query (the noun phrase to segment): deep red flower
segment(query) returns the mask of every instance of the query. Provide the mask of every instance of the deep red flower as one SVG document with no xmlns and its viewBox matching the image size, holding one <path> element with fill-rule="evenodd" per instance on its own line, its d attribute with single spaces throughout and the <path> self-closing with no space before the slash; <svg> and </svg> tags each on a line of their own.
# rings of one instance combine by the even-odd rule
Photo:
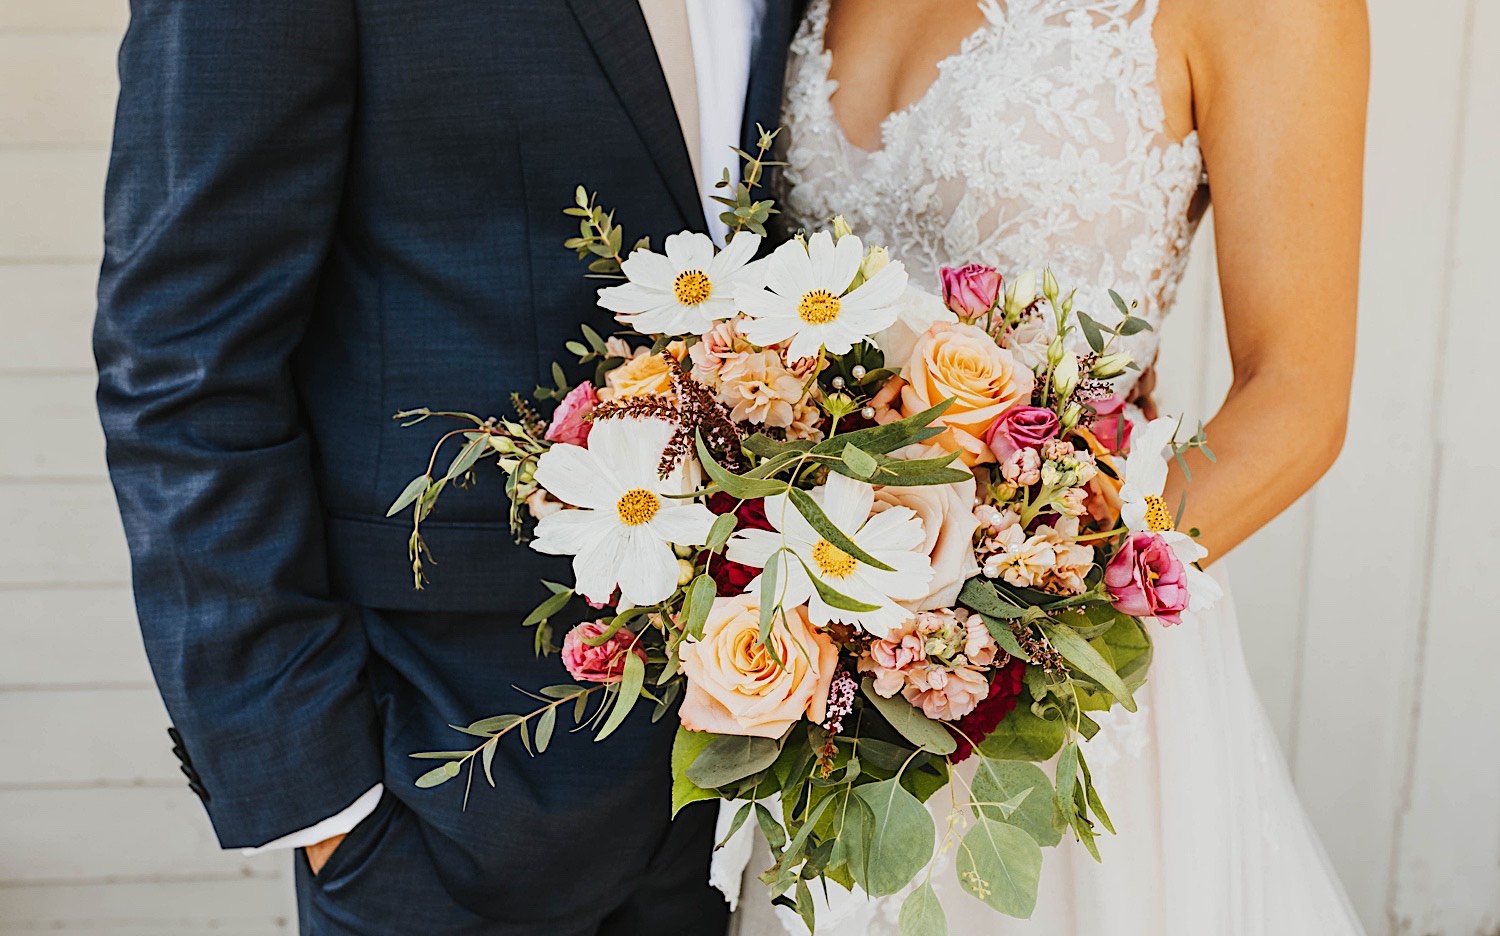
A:
<svg viewBox="0 0 1500 936">
<path fill-rule="evenodd" d="M 744 593 L 749 583 L 760 573 L 760 569 L 729 561 L 722 551 L 716 556 L 711 556 L 706 552 L 700 552 L 697 558 L 698 563 L 708 562 L 707 571 L 716 584 L 719 596 L 736 596 Z M 752 529 L 767 530 L 773 529 L 766 517 L 763 499 L 756 498 L 739 503 L 737 499 L 720 491 L 710 496 L 706 503 L 713 513 L 721 515 L 732 512 L 736 515 L 736 530 Z"/>
<path fill-rule="evenodd" d="M 988 696 L 968 714 L 954 724 L 952 732 L 957 742 L 957 748 L 951 758 L 955 764 L 966 759 L 973 753 L 973 745 L 981 742 L 991 734 L 1016 706 L 1019 697 L 1024 688 L 1025 661 L 1013 657 L 1003 666 L 993 672 Z"/>
</svg>

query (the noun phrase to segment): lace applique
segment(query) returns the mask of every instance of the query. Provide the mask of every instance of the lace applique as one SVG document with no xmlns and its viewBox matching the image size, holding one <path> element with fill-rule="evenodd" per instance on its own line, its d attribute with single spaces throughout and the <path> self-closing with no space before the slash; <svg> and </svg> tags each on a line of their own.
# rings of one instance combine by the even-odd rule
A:
<svg viewBox="0 0 1500 936">
<path fill-rule="evenodd" d="M 844 138 L 830 100 L 838 84 L 829 77 L 831 57 L 823 42 L 830 0 L 814 0 L 792 48 L 784 122 L 789 141 L 784 208 L 795 225 L 816 228 L 841 213 L 863 238 L 896 251 L 917 283 L 935 289 L 940 266 L 966 262 L 988 263 L 1009 274 L 1050 265 L 1065 288 L 1079 287 L 1077 306 L 1106 324 L 1119 319 L 1107 289 L 1140 303 L 1138 313 L 1156 326 L 1173 303 L 1197 221 L 1194 202 L 1204 169 L 1196 132 L 1176 143 L 1164 132 L 1164 112 L 1156 82 L 1157 52 L 1152 32 L 1157 0 L 1012 0 L 1006 10 L 995 0 L 982 0 L 985 23 L 939 66 L 939 75 L 923 96 L 881 123 L 882 148 L 865 152 Z M 1142 365 L 1154 358 L 1158 339 L 1154 330 L 1127 338 L 1126 346 Z"/>
</svg>

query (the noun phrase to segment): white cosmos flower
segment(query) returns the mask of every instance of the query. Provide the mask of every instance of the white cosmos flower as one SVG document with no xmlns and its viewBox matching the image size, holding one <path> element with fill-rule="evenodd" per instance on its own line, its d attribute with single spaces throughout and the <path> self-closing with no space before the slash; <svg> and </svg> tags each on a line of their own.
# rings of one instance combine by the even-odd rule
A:
<svg viewBox="0 0 1500 936">
<path fill-rule="evenodd" d="M 1124 466 L 1124 480 L 1120 491 L 1122 520 L 1131 532 L 1155 532 L 1172 550 L 1185 569 L 1190 612 L 1206 610 L 1222 597 L 1222 590 L 1216 579 L 1193 565 L 1208 555 L 1208 551 L 1189 535 L 1175 529 L 1174 519 L 1162 496 L 1167 476 L 1171 447 L 1179 422 L 1175 417 L 1162 417 L 1148 423 L 1136 433 Z"/>
<path fill-rule="evenodd" d="M 747 338 L 763 347 L 790 340 L 789 361 L 817 356 L 820 346 L 835 354 L 846 354 L 856 344 L 891 326 L 898 318 L 900 300 L 909 279 L 901 263 L 892 260 L 857 288 L 849 289 L 864 261 L 865 250 L 859 238 L 849 233 L 835 241 L 827 231 L 815 233 L 805 245 L 795 239 L 780 246 L 766 259 L 765 286 L 739 293 L 741 310 L 751 318 L 741 328 Z"/>
<path fill-rule="evenodd" d="M 680 232 L 665 238 L 665 255 L 642 249 L 635 250 L 620 265 L 628 283 L 598 290 L 600 306 L 615 313 L 618 320 L 644 334 L 701 335 L 711 329 L 716 321 L 731 318 L 737 313 L 736 293 L 760 287 L 763 263 L 753 260 L 762 238 L 749 232 L 738 233 L 724 250 L 717 252 L 711 238 L 701 233 Z"/>
<path fill-rule="evenodd" d="M 706 543 L 715 515 L 703 504 L 662 496 L 687 493 L 694 488 L 687 469 L 681 467 L 664 480 L 656 473 L 662 453 L 674 430 L 672 425 L 661 419 L 606 419 L 594 423 L 586 448 L 568 444 L 556 444 L 539 458 L 535 478 L 542 488 L 574 509 L 558 510 L 539 521 L 532 548 L 545 554 L 574 556 L 575 591 L 598 605 L 608 602 L 618 586 L 622 600 L 632 606 L 655 604 L 670 597 L 678 583 L 678 563 L 672 545 L 696 546 Z"/>
<path fill-rule="evenodd" d="M 933 572 L 929 556 L 923 551 L 926 539 L 921 521 L 909 507 L 890 507 L 872 516 L 874 490 L 870 485 L 833 473 L 826 484 L 811 493 L 833 524 L 866 553 L 894 569 L 890 572 L 866 565 L 820 536 L 783 494 L 765 500 L 766 517 L 775 530 L 742 530 L 729 541 L 727 559 L 764 570 L 770 562 L 776 565 L 777 595 L 783 608 L 807 604 L 811 622 L 820 625 L 835 621 L 855 626 L 880 637 L 912 616 L 912 612 L 899 606 L 897 601 L 914 601 L 926 596 Z M 830 607 L 818 594 L 808 572 L 831 589 L 864 604 L 877 606 L 875 611 L 853 612 Z M 757 577 L 746 590 L 758 595 L 762 577 Z"/>
</svg>

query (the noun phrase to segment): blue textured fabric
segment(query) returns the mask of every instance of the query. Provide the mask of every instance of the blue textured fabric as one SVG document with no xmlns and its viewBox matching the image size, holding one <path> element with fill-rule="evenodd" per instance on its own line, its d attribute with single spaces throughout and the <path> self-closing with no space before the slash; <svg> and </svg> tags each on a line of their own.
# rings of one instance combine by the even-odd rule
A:
<svg viewBox="0 0 1500 936">
<path fill-rule="evenodd" d="M 536 687 L 557 681 L 556 659 L 530 659 L 528 635 L 515 620 L 486 614 L 365 610 L 361 616 L 371 645 L 369 680 L 384 726 L 386 793 L 374 815 L 356 828 L 314 878 L 298 854 L 302 932 L 314 936 L 379 936 L 402 933 L 526 936 L 635 936 L 721 936 L 728 920 L 724 897 L 707 884 L 707 857 L 712 847 L 716 806 L 700 802 L 669 822 L 670 732 L 634 716 L 605 743 L 565 729 L 572 721 L 564 716 L 547 752 L 533 759 L 514 737 L 501 746 L 492 765 L 494 790 L 476 768 L 464 807 L 468 774 L 434 790 L 417 790 L 412 781 L 433 763 L 406 757 L 410 751 L 462 747 L 471 741 L 445 724 L 455 712 L 527 711 L 533 704 L 508 683 Z M 497 673 L 496 660 L 516 661 Z"/>
<path fill-rule="evenodd" d="M 120 57 L 121 91 L 106 202 L 105 249 L 95 341 L 110 466 L 131 549 L 139 619 L 185 771 L 226 847 L 258 845 L 336 813 L 380 779 L 407 795 L 417 749 L 454 746 L 442 724 L 513 705 L 511 686 L 559 681 L 557 662 L 533 660 L 528 635 L 491 643 L 490 630 L 516 630 L 514 615 L 546 596 L 538 578 L 565 579 L 566 565 L 509 543 L 499 474 L 484 476 L 473 492 L 452 492 L 426 527 L 437 562 L 428 591 L 414 592 L 405 558 L 407 522 L 383 518 L 387 506 L 425 463 L 438 428 L 400 429 L 390 415 L 410 406 L 502 413 L 512 392 L 530 393 L 582 321 L 608 327 L 578 262 L 560 245 L 577 227 L 560 213 L 581 181 L 598 190 L 632 238 L 703 225 L 685 148 L 639 7 L 624 0 L 256 0 L 136 0 Z M 433 850 L 444 883 L 462 903 L 500 906 L 545 895 L 496 888 L 538 861 L 533 849 L 574 850 L 561 876 L 601 874 L 573 839 L 579 809 L 642 815 L 620 841 L 621 862 L 649 856 L 665 834 L 665 811 L 642 798 L 664 796 L 669 723 L 632 725 L 620 740 L 517 763 L 507 790 L 477 790 L 467 818 L 440 792 L 444 813 L 421 828 L 459 842 L 451 868 Z M 773 123 L 792 11 L 787 0 L 770 0 L 746 120 Z M 604 779 L 617 768 L 629 774 L 613 800 Z M 401 631 L 444 633 L 442 641 L 399 640 Z M 374 608 L 407 615 L 371 619 Z"/>
</svg>

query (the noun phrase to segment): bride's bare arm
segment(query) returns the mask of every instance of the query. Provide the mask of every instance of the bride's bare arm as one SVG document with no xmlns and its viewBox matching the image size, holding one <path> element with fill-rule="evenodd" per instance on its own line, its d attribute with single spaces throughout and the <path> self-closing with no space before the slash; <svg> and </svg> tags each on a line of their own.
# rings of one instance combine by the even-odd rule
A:
<svg viewBox="0 0 1500 936">
<path fill-rule="evenodd" d="M 1167 487 L 1166 502 L 1175 508 L 1186 491 L 1188 504 L 1180 528 L 1199 527 L 1212 557 L 1221 556 L 1290 505 L 1331 466 L 1343 443 L 1354 354 L 1368 67 L 1368 29 L 1364 0 L 1192 0 L 1183 35 L 1183 57 L 1191 89 L 1191 108 L 1202 143 L 1211 185 L 1223 299 L 1234 375 L 1228 398 L 1207 429 L 1217 464 L 1194 453 L 1189 459 L 1193 480 L 1188 486 L 1177 467 Z"/>
</svg>

